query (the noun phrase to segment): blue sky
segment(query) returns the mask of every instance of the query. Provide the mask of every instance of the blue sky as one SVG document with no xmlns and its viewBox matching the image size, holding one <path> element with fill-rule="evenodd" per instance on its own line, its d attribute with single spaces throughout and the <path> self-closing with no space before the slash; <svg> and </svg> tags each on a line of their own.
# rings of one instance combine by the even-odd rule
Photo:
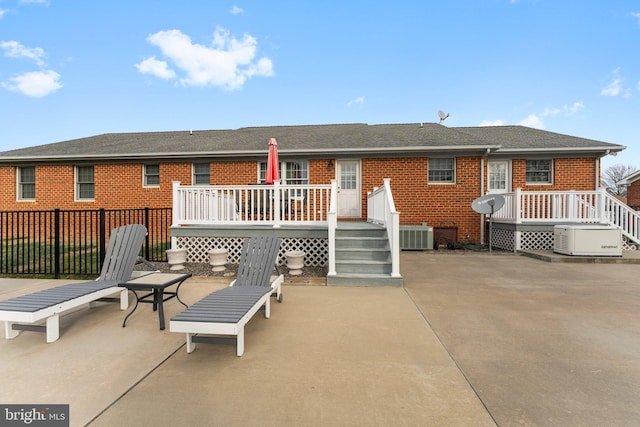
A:
<svg viewBox="0 0 640 427">
<path fill-rule="evenodd" d="M 603 159 L 603 167 L 618 163 L 640 167 L 640 3 L 636 1 L 567 0 L 353 1 L 240 1 L 0 0 L 0 151 L 113 132 L 225 129 L 254 126 L 342 123 L 391 123 L 438 122 L 438 109 L 451 114 L 444 124 L 451 127 L 519 124 L 628 146 L 620 155 Z"/>
</svg>

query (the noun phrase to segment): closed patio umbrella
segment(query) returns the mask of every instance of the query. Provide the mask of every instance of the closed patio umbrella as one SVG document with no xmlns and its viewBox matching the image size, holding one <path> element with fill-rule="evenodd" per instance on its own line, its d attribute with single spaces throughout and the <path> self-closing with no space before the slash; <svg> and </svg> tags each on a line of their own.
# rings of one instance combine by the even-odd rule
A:
<svg viewBox="0 0 640 427">
<path fill-rule="evenodd" d="M 267 163 L 266 176 L 265 180 L 266 184 L 272 185 L 275 181 L 280 179 L 279 171 L 278 152 L 278 147 L 277 142 L 275 138 L 271 138 L 269 142 L 269 147 Z"/>
</svg>

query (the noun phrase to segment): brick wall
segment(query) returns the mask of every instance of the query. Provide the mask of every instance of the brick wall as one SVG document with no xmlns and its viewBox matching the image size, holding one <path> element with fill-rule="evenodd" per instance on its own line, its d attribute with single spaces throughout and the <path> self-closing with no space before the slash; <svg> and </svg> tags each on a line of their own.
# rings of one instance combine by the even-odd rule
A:
<svg viewBox="0 0 640 427">
<path fill-rule="evenodd" d="M 631 207 L 636 210 L 640 210 L 640 180 L 637 180 L 627 187 L 627 204 Z"/>
<path fill-rule="evenodd" d="M 384 178 L 390 178 L 396 209 L 401 212 L 401 225 L 416 225 L 424 223 L 436 227 L 458 227 L 457 241 L 479 241 L 480 216 L 471 209 L 471 202 L 481 195 L 480 168 L 481 157 L 458 157 L 456 161 L 456 182 L 452 184 L 428 184 L 428 158 L 396 158 L 362 159 L 362 220 L 367 218 L 367 192 L 382 185 Z M 16 167 L 0 167 L 0 210 L 72 209 L 172 207 L 172 180 L 187 185 L 191 184 L 192 174 L 192 162 L 173 162 L 160 164 L 160 186 L 156 188 L 146 188 L 142 186 L 143 165 L 139 163 L 113 164 L 98 164 L 94 165 L 95 202 L 74 202 L 74 169 L 72 165 L 36 166 L 36 192 L 37 202 L 16 202 Z M 513 188 L 521 188 L 525 190 L 593 190 L 595 177 L 594 159 L 554 159 L 554 183 L 550 185 L 527 186 L 525 180 L 525 161 L 517 158 L 512 161 Z M 244 185 L 257 182 L 257 161 L 218 161 L 210 163 L 211 185 Z M 328 184 L 335 176 L 335 164 L 329 168 L 328 159 L 309 161 L 310 183 L 315 184 Z M 640 189 L 640 180 L 636 188 Z"/>
</svg>

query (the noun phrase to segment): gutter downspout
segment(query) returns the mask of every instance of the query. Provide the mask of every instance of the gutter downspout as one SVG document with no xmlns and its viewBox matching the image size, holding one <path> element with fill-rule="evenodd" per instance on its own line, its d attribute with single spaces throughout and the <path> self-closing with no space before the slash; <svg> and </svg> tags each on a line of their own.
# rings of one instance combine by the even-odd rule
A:
<svg viewBox="0 0 640 427">
<path fill-rule="evenodd" d="M 595 177 L 594 184 L 594 190 L 598 190 L 599 186 L 600 176 L 602 172 L 601 169 L 601 159 L 612 153 L 611 152 L 611 150 L 606 150 L 603 154 L 597 157 L 597 161 L 595 165 L 594 166 L 595 171 L 594 176 Z M 613 155 L 615 156 L 615 154 L 611 154 Z"/>
<path fill-rule="evenodd" d="M 485 191 L 485 160 L 487 160 L 490 152 L 490 148 L 487 148 L 486 153 L 481 157 L 480 162 L 481 170 L 480 197 L 484 195 Z M 484 245 L 485 241 L 485 215 L 481 213 L 480 218 L 480 244 Z"/>
</svg>

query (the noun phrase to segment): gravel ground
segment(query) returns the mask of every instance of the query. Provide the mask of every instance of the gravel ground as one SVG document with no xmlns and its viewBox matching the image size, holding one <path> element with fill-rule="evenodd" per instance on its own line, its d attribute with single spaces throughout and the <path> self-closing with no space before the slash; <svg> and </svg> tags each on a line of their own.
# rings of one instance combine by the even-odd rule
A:
<svg viewBox="0 0 640 427">
<path fill-rule="evenodd" d="M 227 264 L 224 272 L 216 272 L 212 271 L 212 266 L 206 263 L 184 263 L 185 268 L 179 272 L 191 273 L 194 276 L 228 277 L 235 277 L 238 266 L 237 264 Z M 297 278 L 304 277 L 326 277 L 328 271 L 327 267 L 313 267 L 305 266 L 302 271 L 302 275 L 294 276 L 290 275 L 286 266 L 278 266 L 276 269 L 279 274 L 283 274 L 287 277 Z M 172 272 L 167 263 L 157 262 L 153 264 L 162 272 Z M 147 270 L 147 268 L 140 266 L 139 270 Z"/>
</svg>

